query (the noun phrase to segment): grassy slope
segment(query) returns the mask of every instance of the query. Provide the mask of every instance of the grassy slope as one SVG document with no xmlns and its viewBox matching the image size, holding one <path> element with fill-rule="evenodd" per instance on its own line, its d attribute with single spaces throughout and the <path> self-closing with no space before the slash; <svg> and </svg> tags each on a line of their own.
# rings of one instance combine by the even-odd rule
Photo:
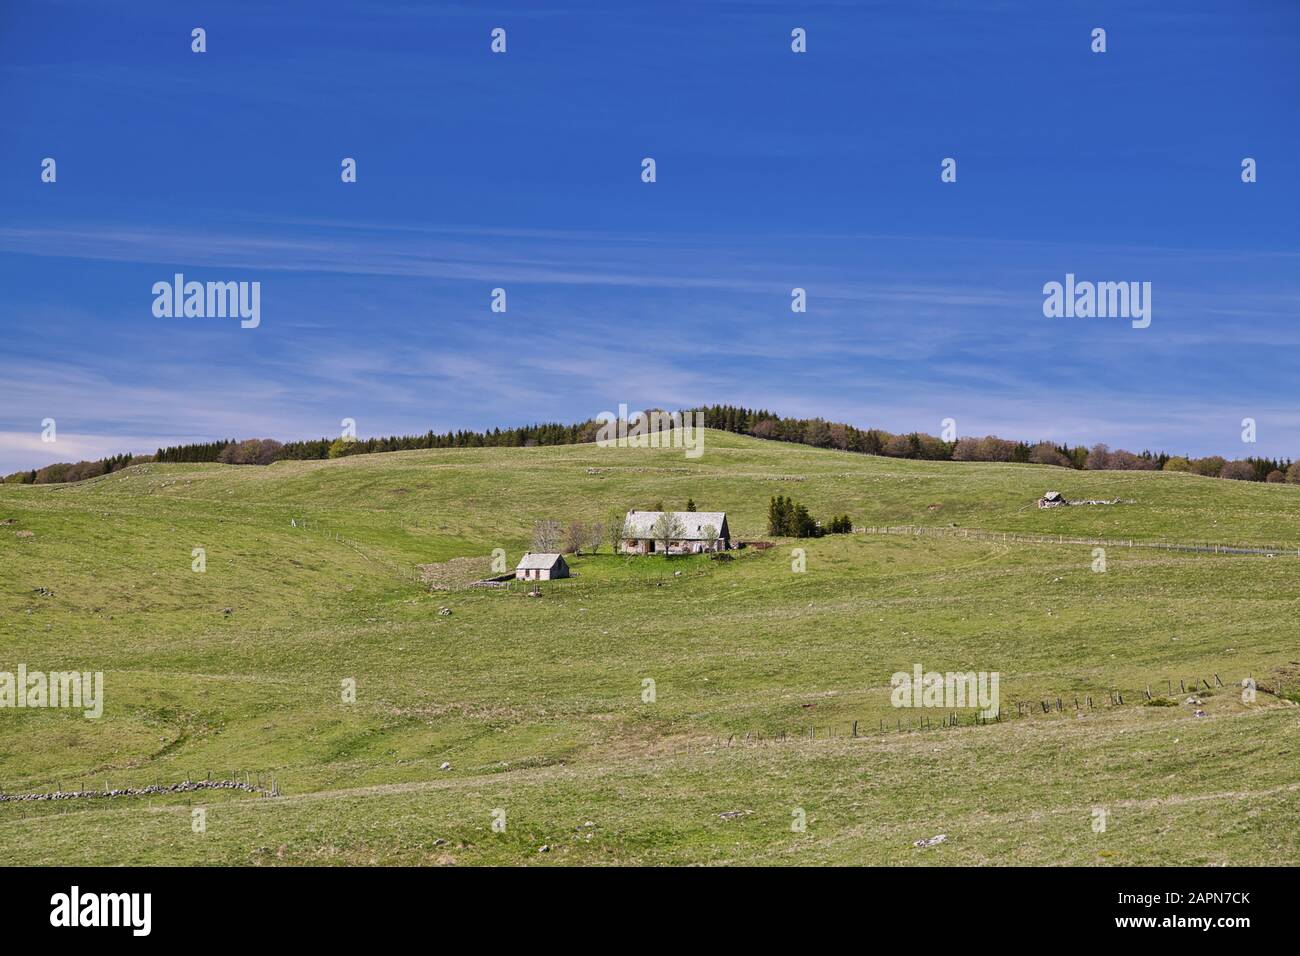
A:
<svg viewBox="0 0 1300 956">
<path fill-rule="evenodd" d="M 427 593 L 409 579 L 415 564 L 506 549 L 516 559 L 536 518 L 603 518 L 610 510 L 685 502 L 728 511 L 736 536 L 761 535 L 769 496 L 790 493 L 820 515 L 848 511 L 858 524 L 923 524 L 1172 541 L 1300 542 L 1300 489 L 1160 474 L 1088 474 L 1035 467 L 894 461 L 709 434 L 705 453 L 577 447 L 416 452 L 248 468 L 150 465 L 79 486 L 0 487 L 0 561 L 0 670 L 102 669 L 109 698 L 102 721 L 58 711 L 0 711 L 0 789 L 11 792 L 87 783 L 139 784 L 237 768 L 276 774 L 285 798 L 210 796 L 208 833 L 193 835 L 184 798 L 0 807 L 0 843 L 24 862 L 339 862 L 1298 862 L 1297 708 L 1264 693 L 1250 706 L 1229 689 L 1203 699 L 1209 719 L 1192 718 L 1192 707 L 1136 707 L 1142 687 L 1194 676 L 1286 680 L 1300 654 L 1294 636 L 1300 561 L 1111 549 L 1107 574 L 1092 573 L 1090 548 L 854 535 L 807 542 L 808 573 L 791 574 L 788 548 L 744 553 L 735 563 L 575 558 L 577 579 L 552 585 L 540 601 L 516 592 Z M 888 702 L 888 676 L 919 661 L 928 669 L 1000 670 L 1003 701 L 1063 695 L 1068 711 L 991 726 L 844 739 L 850 723 L 898 719 Z M 1073 498 L 1134 498 L 1132 505 L 1038 511 L 1031 502 L 1049 486 Z M 1129 706 L 1075 716 L 1074 693 L 1104 701 L 1109 687 L 1126 688 Z M 718 749 L 718 736 L 808 732 L 819 737 Z M 1108 833 L 1091 832 L 1092 805 L 1113 809 Z M 944 846 L 914 851 L 911 840 L 948 832 Z M 789 832 L 792 807 L 808 811 L 808 832 Z M 357 680 L 358 703 L 340 702 L 339 681 Z M 489 832 L 491 809 L 508 812 L 507 833 Z M 207 549 L 207 573 L 190 571 L 192 547 Z M 644 677 L 657 681 L 657 703 L 641 703 Z"/>
</svg>

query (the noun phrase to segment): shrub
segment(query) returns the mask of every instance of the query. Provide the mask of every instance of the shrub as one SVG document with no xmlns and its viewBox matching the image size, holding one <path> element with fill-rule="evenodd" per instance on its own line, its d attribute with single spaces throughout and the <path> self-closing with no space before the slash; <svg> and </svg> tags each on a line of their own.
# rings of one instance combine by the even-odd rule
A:
<svg viewBox="0 0 1300 956">
<path fill-rule="evenodd" d="M 55 463 L 38 470 L 33 483 L 39 484 L 58 483 L 63 482 L 68 471 L 74 466 L 70 463 Z"/>
<path fill-rule="evenodd" d="M 1015 453 L 1016 443 L 989 435 L 982 438 L 959 438 L 954 447 L 952 455 L 953 460 L 964 461 L 1009 462 Z"/>
<path fill-rule="evenodd" d="M 768 522 L 768 534 L 778 536 L 802 538 L 820 537 L 827 533 L 846 533 L 852 530 L 851 519 L 846 515 L 834 517 L 829 524 L 823 527 L 815 520 L 806 507 L 785 496 L 776 496 L 770 499 Z"/>
<path fill-rule="evenodd" d="M 1028 459 L 1030 463 L 1063 467 L 1072 467 L 1073 463 L 1070 459 L 1049 442 L 1042 442 L 1033 446 L 1030 450 Z"/>
<path fill-rule="evenodd" d="M 1122 470 L 1126 471 L 1143 470 L 1153 470 L 1157 467 L 1155 461 L 1151 458 L 1140 456 L 1125 450 L 1117 450 L 1110 453 L 1108 466 L 1108 470 Z"/>
<path fill-rule="evenodd" d="M 1227 479 L 1240 480 L 1255 480 L 1255 470 L 1253 465 L 1248 461 L 1237 460 L 1225 464 L 1220 471 L 1219 477 Z"/>
<path fill-rule="evenodd" d="M 361 443 L 353 439 L 347 439 L 340 437 L 331 443 L 328 450 L 328 458 L 335 459 L 355 454 L 361 448 Z"/>
<path fill-rule="evenodd" d="M 217 461 L 225 464 L 248 465 L 267 465 L 281 457 L 284 447 L 279 441 L 269 439 L 250 439 L 226 445 L 218 456 Z M 331 453 L 331 457 L 337 457 Z"/>
<path fill-rule="evenodd" d="M 1218 477 L 1224 467 L 1227 463 L 1225 459 L 1218 455 L 1195 459 L 1192 463 L 1192 469 L 1194 473 L 1205 476 L 1212 477 Z"/>
</svg>

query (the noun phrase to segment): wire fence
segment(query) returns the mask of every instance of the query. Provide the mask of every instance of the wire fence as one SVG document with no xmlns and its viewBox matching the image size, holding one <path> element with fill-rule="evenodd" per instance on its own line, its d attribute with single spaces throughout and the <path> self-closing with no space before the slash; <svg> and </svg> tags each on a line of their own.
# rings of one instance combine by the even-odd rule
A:
<svg viewBox="0 0 1300 956">
<path fill-rule="evenodd" d="M 1125 538 L 1091 538 L 1060 534 L 1056 535 L 971 529 L 916 526 L 872 526 L 855 529 L 856 532 L 868 534 L 961 539 L 1013 543 L 1055 545 L 1073 545 L 1112 548 L 1142 548 L 1172 551 L 1240 555 L 1285 556 L 1300 556 L 1300 547 L 1294 544 L 1282 545 L 1250 545 L 1207 542 L 1174 542 Z"/>
</svg>

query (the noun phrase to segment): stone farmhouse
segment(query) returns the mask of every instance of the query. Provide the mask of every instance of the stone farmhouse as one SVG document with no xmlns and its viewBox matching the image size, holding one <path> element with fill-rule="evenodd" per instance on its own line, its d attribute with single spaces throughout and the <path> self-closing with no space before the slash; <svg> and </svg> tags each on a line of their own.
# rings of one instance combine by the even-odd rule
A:
<svg viewBox="0 0 1300 956">
<path fill-rule="evenodd" d="M 681 554 L 728 550 L 731 546 L 729 529 L 725 512 L 668 512 L 632 510 L 626 514 L 621 551 L 628 554 L 663 553 L 663 542 L 656 539 L 654 529 L 661 516 L 667 514 L 676 519 L 679 536 L 674 536 L 668 543 L 667 552 Z"/>
</svg>

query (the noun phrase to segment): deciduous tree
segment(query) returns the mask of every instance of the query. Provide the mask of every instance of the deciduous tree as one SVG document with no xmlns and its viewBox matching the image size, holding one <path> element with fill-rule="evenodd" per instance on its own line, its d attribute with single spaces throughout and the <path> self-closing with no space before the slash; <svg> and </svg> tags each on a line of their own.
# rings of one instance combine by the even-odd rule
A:
<svg viewBox="0 0 1300 956">
<path fill-rule="evenodd" d="M 685 533 L 685 529 L 680 519 L 672 512 L 662 512 L 651 527 L 651 536 L 659 546 L 659 550 L 666 552 L 673 541 L 681 539 Z"/>
<path fill-rule="evenodd" d="M 540 520 L 535 522 L 532 537 L 532 551 L 536 553 L 553 553 L 558 551 L 561 543 L 562 536 L 560 522 L 553 520 Z"/>
</svg>

